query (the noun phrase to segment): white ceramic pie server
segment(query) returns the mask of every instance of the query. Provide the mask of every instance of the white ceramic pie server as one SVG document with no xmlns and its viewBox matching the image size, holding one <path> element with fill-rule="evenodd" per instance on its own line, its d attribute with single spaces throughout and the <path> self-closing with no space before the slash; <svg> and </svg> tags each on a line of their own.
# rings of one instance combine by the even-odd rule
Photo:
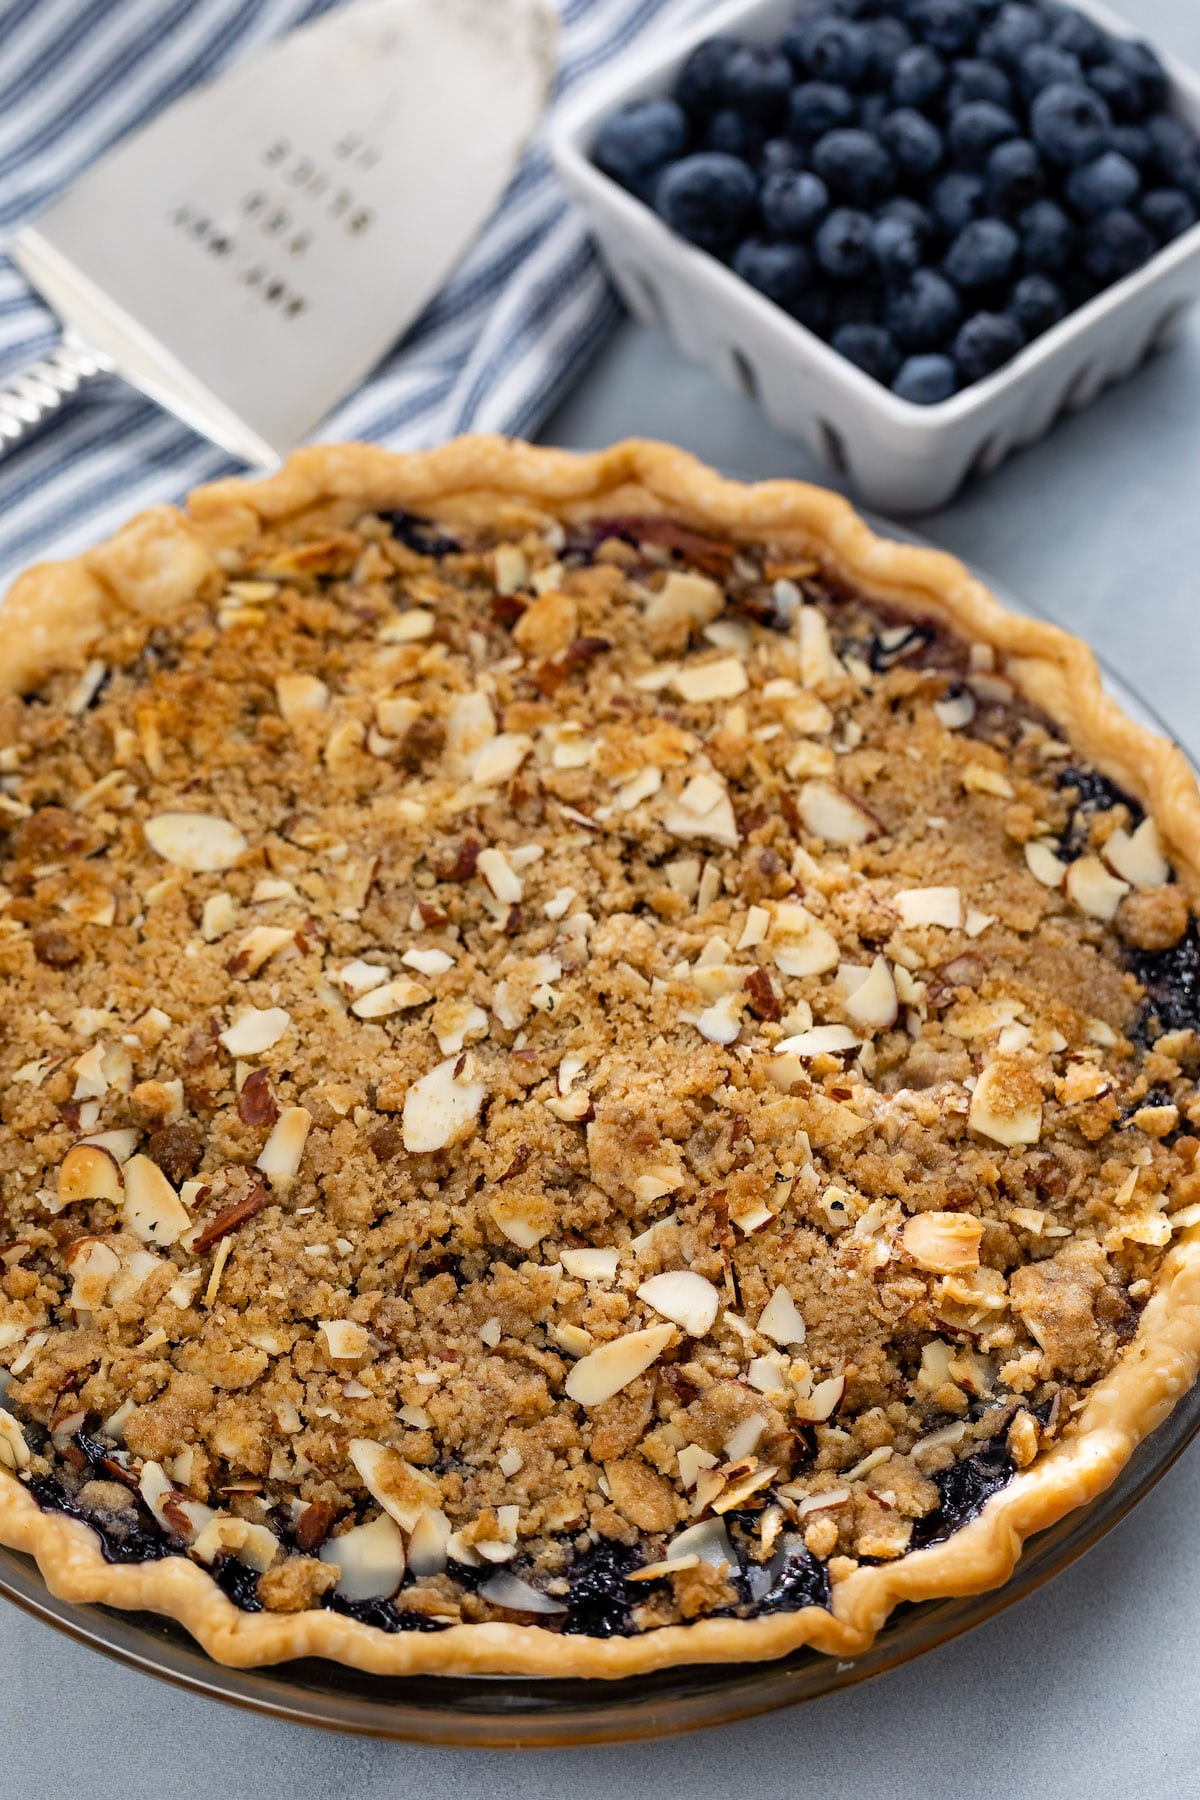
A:
<svg viewBox="0 0 1200 1800">
<path fill-rule="evenodd" d="M 537 123 L 554 72 L 555 14 L 550 0 L 358 0 L 299 30 L 182 99 L 118 146 L 10 245 L 13 258 L 65 324 L 61 344 L 0 393 L 0 456 L 34 430 L 98 374 L 116 372 L 241 460 L 269 466 L 293 448 L 372 367 L 437 292 L 499 199 Z"/>
</svg>

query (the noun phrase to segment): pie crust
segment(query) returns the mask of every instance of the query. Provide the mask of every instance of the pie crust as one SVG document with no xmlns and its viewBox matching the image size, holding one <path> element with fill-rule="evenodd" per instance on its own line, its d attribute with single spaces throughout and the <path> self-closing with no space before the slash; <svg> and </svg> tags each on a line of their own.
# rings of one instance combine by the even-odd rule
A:
<svg viewBox="0 0 1200 1800">
<path fill-rule="evenodd" d="M 81 667 L 100 632 L 128 614 L 166 620 L 218 574 L 222 554 L 247 551 L 273 523 L 349 503 L 360 512 L 434 512 L 440 521 L 485 525 L 526 501 L 572 525 L 596 516 L 664 516 L 694 530 L 818 558 L 827 573 L 869 596 L 992 650 L 1022 697 L 1058 725 L 1073 749 L 1143 805 L 1153 818 L 1192 906 L 1200 902 L 1200 795 L 1181 751 L 1125 717 L 1105 692 L 1086 646 L 1054 626 L 1007 612 L 950 556 L 877 537 L 841 497 L 791 480 L 747 486 L 725 480 L 680 450 L 636 440 L 587 456 L 492 438 L 463 438 L 429 452 L 399 455 L 366 445 L 316 447 L 297 454 L 280 472 L 262 481 L 224 480 L 193 493 L 186 514 L 160 507 L 135 519 L 110 541 L 70 562 L 37 567 L 20 579 L 6 601 L 0 689 L 25 693 L 55 670 Z M 604 1639 L 558 1633 L 529 1623 L 474 1623 L 391 1635 L 322 1608 L 287 1614 L 241 1611 L 200 1566 L 178 1555 L 145 1564 L 111 1564 L 88 1526 L 39 1506 L 22 1484 L 0 1468 L 0 1541 L 34 1556 L 52 1593 L 72 1601 L 154 1611 L 175 1617 L 218 1662 L 245 1667 L 314 1654 L 376 1673 L 518 1674 L 620 1678 L 673 1664 L 768 1659 L 807 1646 L 843 1658 L 865 1651 L 896 1604 L 979 1592 L 1005 1582 L 1029 1537 L 1102 1492 L 1195 1380 L 1200 1363 L 1200 1224 L 1177 1233 L 1134 1335 L 1062 1437 L 990 1498 L 979 1514 L 945 1540 L 879 1564 L 862 1563 L 834 1584 L 831 1609 L 813 1606 L 751 1619 L 712 1618 Z"/>
</svg>

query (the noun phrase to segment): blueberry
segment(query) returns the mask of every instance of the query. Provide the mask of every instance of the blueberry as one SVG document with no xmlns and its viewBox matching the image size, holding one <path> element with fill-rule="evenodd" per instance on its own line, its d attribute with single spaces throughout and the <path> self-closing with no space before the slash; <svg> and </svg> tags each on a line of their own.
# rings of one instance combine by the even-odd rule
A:
<svg viewBox="0 0 1200 1800">
<path fill-rule="evenodd" d="M 908 280 L 923 262 L 925 242 L 923 234 L 909 221 L 896 215 L 878 219 L 873 228 L 871 242 L 872 251 L 877 267 L 889 283 L 901 283 Z"/>
<path fill-rule="evenodd" d="M 818 265 L 828 274 L 839 280 L 854 280 L 866 274 L 871 265 L 872 220 L 867 213 L 839 206 L 830 213 L 817 230 L 814 241 L 814 250 Z"/>
<path fill-rule="evenodd" d="M 1111 40 L 1110 51 L 1111 60 L 1138 83 L 1141 93 L 1141 111 L 1150 111 L 1163 107 L 1168 97 L 1168 79 L 1162 63 L 1154 49 L 1144 41 L 1117 37 Z"/>
<path fill-rule="evenodd" d="M 937 354 L 919 354 L 910 357 L 902 364 L 892 384 L 892 391 L 901 398 L 919 405 L 935 405 L 952 397 L 957 388 L 957 374 L 954 362 L 948 356 Z"/>
<path fill-rule="evenodd" d="M 1050 328 L 1065 316 L 1066 304 L 1060 289 L 1049 277 L 1039 274 L 1031 274 L 1023 277 L 1014 287 L 1011 303 L 1011 308 L 1027 339 L 1032 339 Z"/>
<path fill-rule="evenodd" d="M 857 87 L 867 74 L 871 62 L 872 48 L 870 33 L 861 25 L 838 16 L 818 15 L 800 23 L 797 41 L 803 65 L 814 79 Z"/>
<path fill-rule="evenodd" d="M 1053 201 L 1043 198 L 1021 213 L 1018 222 L 1021 234 L 1022 265 L 1030 273 L 1060 273 L 1070 265 L 1076 246 L 1076 231 L 1066 213 Z"/>
<path fill-rule="evenodd" d="M 801 239 L 810 234 L 829 209 L 830 201 L 828 190 L 819 177 L 807 170 L 785 171 L 770 174 L 763 183 L 760 199 L 762 215 L 769 230 L 781 239 Z"/>
<path fill-rule="evenodd" d="M 686 157 L 668 167 L 659 178 L 655 194 L 655 205 L 667 224 L 681 236 L 703 248 L 718 252 L 729 249 L 744 233 L 753 216 L 757 197 L 755 176 L 748 166 L 737 157 L 717 152 L 703 152 Z"/>
<path fill-rule="evenodd" d="M 818 140 L 811 153 L 811 165 L 836 197 L 855 205 L 869 205 L 887 196 L 895 188 L 895 165 L 878 139 L 859 129 L 843 128 L 827 133 Z"/>
<path fill-rule="evenodd" d="M 1135 122 L 1144 116 L 1146 109 L 1140 84 L 1134 75 L 1114 61 L 1105 61 L 1093 65 L 1087 72 L 1088 83 L 1106 103 L 1114 119 Z"/>
<path fill-rule="evenodd" d="M 671 99 L 652 98 L 631 102 L 608 116 L 598 133 L 595 150 L 595 160 L 598 166 L 624 186 L 636 192 L 644 191 L 648 182 L 669 162 L 682 154 L 687 141 L 687 121 L 682 108 Z"/>
<path fill-rule="evenodd" d="M 866 28 L 870 45 L 870 61 L 868 76 L 888 83 L 901 56 L 914 45 L 912 34 L 900 19 L 887 15 L 867 21 Z"/>
<path fill-rule="evenodd" d="M 1146 168 L 1154 159 L 1154 146 L 1149 134 L 1142 125 L 1115 124 L 1109 135 L 1109 147 L 1123 155 L 1141 170 Z"/>
<path fill-rule="evenodd" d="M 765 143 L 763 127 L 734 109 L 728 107 L 717 110 L 711 117 L 703 135 L 703 148 L 736 156 L 748 163 L 757 163 Z"/>
<path fill-rule="evenodd" d="M 961 315 L 957 294 L 945 277 L 931 269 L 919 269 L 907 286 L 896 291 L 889 300 L 885 315 L 887 327 L 902 349 L 913 352 L 937 349 L 947 344 L 955 331 Z"/>
<path fill-rule="evenodd" d="M 892 109 L 889 95 L 881 90 L 863 95 L 859 108 L 857 123 L 860 129 L 877 136 L 884 119 Z"/>
<path fill-rule="evenodd" d="M 827 336 L 831 326 L 833 291 L 832 285 L 825 280 L 814 280 L 801 296 L 792 310 L 793 316 L 799 323 L 820 336 Z"/>
<path fill-rule="evenodd" d="M 790 139 L 783 137 L 775 137 L 765 141 L 759 161 L 760 174 L 764 180 L 775 173 L 800 171 L 804 166 L 804 157 L 800 148 Z"/>
<path fill-rule="evenodd" d="M 906 14 L 909 24 L 928 43 L 938 50 L 952 55 L 961 53 L 973 45 L 980 27 L 980 12 L 974 0 L 908 0 Z"/>
<path fill-rule="evenodd" d="M 1012 114 L 989 100 L 967 102 L 950 118 L 948 129 L 949 144 L 958 162 L 966 169 L 978 170 L 983 168 L 995 146 L 1006 139 L 1020 136 L 1020 127 Z"/>
<path fill-rule="evenodd" d="M 879 128 L 879 137 L 903 175 L 922 177 L 931 174 L 942 161 L 944 147 L 941 135 L 937 129 L 923 114 L 912 108 L 899 108 L 886 115 Z"/>
<path fill-rule="evenodd" d="M 928 240 L 934 233 L 936 226 L 934 218 L 928 210 L 909 196 L 894 196 L 879 209 L 878 220 L 898 219 L 906 223 L 921 236 L 923 240 Z"/>
<path fill-rule="evenodd" d="M 973 316 L 963 324 L 954 340 L 953 355 L 958 374 L 963 384 L 971 384 L 984 379 L 1013 358 L 1024 345 L 1024 337 L 1020 325 L 1015 317 L 1007 313 L 983 311 Z"/>
<path fill-rule="evenodd" d="M 1065 186 L 1066 197 L 1077 211 L 1089 217 L 1130 204 L 1139 191 L 1141 182 L 1138 170 L 1125 157 L 1114 151 L 1106 151 L 1090 162 L 1081 165 L 1071 171 Z"/>
<path fill-rule="evenodd" d="M 917 45 L 902 54 L 898 59 L 892 76 L 891 87 L 892 96 L 898 105 L 922 108 L 931 106 L 943 89 L 947 79 L 947 67 L 943 60 L 933 48 L 927 45 Z"/>
<path fill-rule="evenodd" d="M 986 100 L 1002 108 L 1011 110 L 1014 98 L 1013 85 L 1003 68 L 994 62 L 977 58 L 961 59 L 953 65 L 950 88 L 946 100 L 947 111 L 953 113 L 971 101 Z"/>
<path fill-rule="evenodd" d="M 1103 285 L 1113 282 L 1129 274 L 1149 260 L 1157 248 L 1157 243 L 1147 225 L 1135 213 L 1119 208 L 1101 214 L 1088 225 L 1082 240 L 1082 264 L 1087 273 Z"/>
<path fill-rule="evenodd" d="M 1000 8 L 994 20 L 980 36 L 979 48 L 982 55 L 994 58 L 1015 68 L 1026 48 L 1046 36 L 1047 20 L 1041 8 L 1014 0 Z"/>
<path fill-rule="evenodd" d="M 1142 217 L 1163 244 L 1172 240 L 1196 224 L 1198 215 L 1196 206 L 1190 197 L 1179 189 L 1159 188 L 1144 195 L 1140 209 Z"/>
<path fill-rule="evenodd" d="M 781 121 L 787 106 L 793 79 L 791 65 L 783 54 L 750 46 L 742 46 L 730 54 L 723 66 L 720 81 L 720 93 L 724 104 L 745 115 L 766 129 L 771 129 Z"/>
<path fill-rule="evenodd" d="M 1030 101 L 1037 92 L 1055 82 L 1069 82 L 1078 83 L 1083 80 L 1083 68 L 1077 57 L 1050 43 L 1040 41 L 1029 46 L 1023 53 L 1019 61 L 1017 71 L 1019 85 L 1025 100 Z"/>
<path fill-rule="evenodd" d="M 1082 63 L 1087 64 L 1100 60 L 1108 53 L 1108 37 L 1095 22 L 1073 7 L 1064 6 L 1056 9 L 1057 15 L 1050 34 L 1051 42 L 1077 57 Z"/>
<path fill-rule="evenodd" d="M 869 323 L 841 325 L 831 339 L 834 349 L 869 375 L 885 385 L 890 384 L 900 365 L 900 355 L 891 337 L 883 327 Z"/>
<path fill-rule="evenodd" d="M 1146 120 L 1146 128 L 1153 147 L 1153 164 L 1170 185 L 1179 187 L 1194 197 L 1200 198 L 1200 138 L 1192 128 L 1181 119 L 1161 112 Z"/>
<path fill-rule="evenodd" d="M 675 97 L 690 115 L 704 117 L 719 104 L 723 71 L 729 56 L 741 47 L 738 39 L 722 33 L 700 43 L 688 56 L 676 81 Z"/>
<path fill-rule="evenodd" d="M 850 125 L 856 116 L 855 102 L 846 88 L 827 83 L 805 82 L 794 88 L 790 96 L 786 129 L 791 136 L 801 142 L 810 142 L 832 130 Z"/>
<path fill-rule="evenodd" d="M 997 145 L 988 160 L 986 171 L 986 186 L 989 199 L 994 209 L 1000 212 L 1014 212 L 1029 206 L 1041 195 L 1044 185 L 1043 165 L 1036 147 L 1027 139 L 1015 138 Z"/>
<path fill-rule="evenodd" d="M 942 176 L 931 191 L 930 204 L 936 219 L 947 233 L 956 234 L 970 221 L 981 216 L 986 209 L 986 190 L 984 180 L 978 175 L 961 171 L 955 171 Z"/>
<path fill-rule="evenodd" d="M 812 263 L 807 251 L 797 243 L 770 243 L 758 238 L 748 238 L 741 243 L 734 255 L 732 267 L 736 273 L 760 292 L 780 306 L 790 310 L 799 300 L 811 279 Z"/>
<path fill-rule="evenodd" d="M 877 325 L 881 319 L 885 303 L 885 290 L 869 275 L 864 279 L 839 284 L 834 293 L 831 311 L 831 333 L 848 325 Z"/>
<path fill-rule="evenodd" d="M 1039 149 L 1055 163 L 1071 166 L 1090 160 L 1104 149 L 1111 124 L 1111 113 L 1101 97 L 1085 85 L 1077 83 L 1053 83 L 1036 94 L 1030 109 L 1031 134 Z"/>
<path fill-rule="evenodd" d="M 1020 250 L 1020 239 L 1011 226 L 997 219 L 981 218 L 966 225 L 954 240 L 944 258 L 943 267 L 947 276 L 961 289 L 985 288 L 1006 279 L 1013 272 Z"/>
</svg>

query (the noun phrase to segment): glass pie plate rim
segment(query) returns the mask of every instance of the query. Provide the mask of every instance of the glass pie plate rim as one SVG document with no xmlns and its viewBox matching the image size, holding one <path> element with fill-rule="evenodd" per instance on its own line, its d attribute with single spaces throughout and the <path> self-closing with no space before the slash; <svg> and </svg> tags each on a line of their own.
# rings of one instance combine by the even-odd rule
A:
<svg viewBox="0 0 1200 1800">
<path fill-rule="evenodd" d="M 1157 1484 L 1200 1431 L 1200 1384 L 1182 1397 L 1169 1416 L 1136 1450 L 1108 1490 L 1029 1541 L 1010 1579 L 983 1594 L 904 1605 L 892 1614 L 867 1653 L 843 1661 L 804 1649 L 776 1661 L 726 1665 L 685 1664 L 624 1681 L 561 1680 L 525 1677 L 379 1677 L 314 1658 L 247 1669 L 217 1664 L 177 1622 L 159 1615 L 64 1601 L 50 1593 L 32 1557 L 0 1545 L 0 1595 L 79 1642 L 173 1685 L 274 1718 L 346 1733 L 424 1744 L 488 1748 L 562 1747 L 635 1741 L 736 1721 L 853 1686 L 932 1650 L 1011 1607 L 1087 1552 Z M 1169 737 L 1177 734 L 1113 669 L 1105 668 L 1106 684 L 1127 712 Z M 886 535 L 928 546 L 930 541 L 902 525 L 865 514 Z M 976 569 L 993 593 L 1016 612 L 1036 610 Z"/>
</svg>

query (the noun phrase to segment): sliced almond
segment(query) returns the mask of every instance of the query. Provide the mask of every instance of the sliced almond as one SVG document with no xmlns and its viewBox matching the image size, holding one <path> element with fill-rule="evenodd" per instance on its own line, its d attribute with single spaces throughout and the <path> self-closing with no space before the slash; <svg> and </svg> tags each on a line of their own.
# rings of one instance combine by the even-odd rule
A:
<svg viewBox="0 0 1200 1800">
<path fill-rule="evenodd" d="M 1015 790 L 1005 775 L 984 763 L 971 761 L 963 769 L 961 779 L 964 790 L 1000 798 L 1013 799 Z"/>
<path fill-rule="evenodd" d="M 435 977 L 448 971 L 454 964 L 455 958 L 443 950 L 435 948 L 427 949 L 411 949 L 402 955 L 401 960 L 403 964 L 428 977 Z"/>
<path fill-rule="evenodd" d="M 803 784 L 797 797 L 797 804 L 804 826 L 812 834 L 836 846 L 851 846 L 863 843 L 879 835 L 879 824 L 866 809 L 842 788 L 823 780 L 810 780 Z"/>
<path fill-rule="evenodd" d="M 504 1235 L 521 1248 L 530 1249 L 553 1230 L 557 1220 L 553 1205 L 546 1195 L 526 1194 L 504 1190 L 496 1195 L 489 1203 L 490 1215 Z"/>
<path fill-rule="evenodd" d="M 450 1521 L 439 1507 L 427 1507 L 419 1514 L 410 1536 L 408 1550 L 409 1565 L 417 1577 L 422 1578 L 445 1572 L 448 1560 L 448 1541 L 451 1535 Z"/>
<path fill-rule="evenodd" d="M 964 689 L 958 693 L 946 696 L 934 702 L 932 709 L 941 724 L 948 730 L 959 730 L 971 723 L 975 716 L 977 705 L 974 695 L 968 690 Z"/>
<path fill-rule="evenodd" d="M 1085 855 L 1070 864 L 1065 875 L 1065 889 L 1069 898 L 1087 915 L 1100 921 L 1110 921 L 1115 915 L 1120 902 L 1130 890 L 1129 883 L 1112 875 L 1097 855 Z"/>
<path fill-rule="evenodd" d="M 1030 873 L 1043 885 L 1052 889 L 1061 888 L 1067 873 L 1068 865 L 1057 856 L 1057 843 L 1051 839 L 1033 839 L 1024 845 L 1025 861 Z"/>
<path fill-rule="evenodd" d="M 233 867 L 247 850 L 247 840 L 237 827 L 223 818 L 192 812 L 165 812 L 148 819 L 143 827 L 146 841 L 161 858 L 174 866 L 193 872 L 219 872 Z"/>
<path fill-rule="evenodd" d="M 326 709 L 329 703 L 329 688 L 323 680 L 310 674 L 291 673 L 278 676 L 275 683 L 277 703 L 282 717 L 288 724 L 293 725 Z"/>
<path fill-rule="evenodd" d="M 674 835 L 686 838 L 710 839 L 729 848 L 736 848 L 739 842 L 732 802 L 725 788 L 710 775 L 700 774 L 691 778 L 677 799 L 669 800 L 663 814 L 663 823 L 666 830 Z"/>
<path fill-rule="evenodd" d="M 1042 1107 L 1041 1090 L 1030 1072 L 1021 1064 L 999 1058 L 986 1066 L 979 1077 L 971 1101 L 968 1121 L 972 1129 L 1007 1147 L 1037 1144 L 1041 1133 Z"/>
<path fill-rule="evenodd" d="M 533 739 L 524 734 L 504 732 L 492 738 L 482 746 L 475 756 L 471 768 L 471 778 L 477 784 L 484 787 L 499 785 L 510 780 L 514 776 L 533 748 Z"/>
<path fill-rule="evenodd" d="M 776 905 L 769 941 L 776 966 L 783 975 L 801 977 L 824 973 L 837 966 L 841 954 L 836 939 L 800 902 L 788 901 Z"/>
<path fill-rule="evenodd" d="M 122 1179 L 116 1158 L 106 1150 L 96 1145 L 78 1144 L 68 1151 L 60 1167 L 57 1188 L 59 1203 L 64 1206 L 80 1200 L 102 1199 L 118 1204 L 122 1195 Z"/>
<path fill-rule="evenodd" d="M 725 602 L 723 592 L 714 582 L 705 577 L 685 571 L 671 571 L 659 593 L 648 596 L 644 614 L 645 623 L 651 627 L 670 626 L 685 623 L 690 627 L 707 624 L 722 612 Z"/>
<path fill-rule="evenodd" d="M 652 1277 L 638 1287 L 637 1295 L 656 1312 L 678 1325 L 692 1337 L 703 1337 L 712 1328 L 720 1303 L 720 1296 L 716 1287 L 704 1277 L 692 1271 L 669 1271 Z"/>
<path fill-rule="evenodd" d="M 784 1285 L 778 1285 L 758 1318 L 757 1330 L 781 1346 L 791 1346 L 803 1344 L 806 1338 L 806 1324 L 790 1292 Z"/>
<path fill-rule="evenodd" d="M 338 1569 L 338 1579 L 335 1590 L 343 1599 L 354 1602 L 390 1597 L 398 1588 L 405 1572 L 405 1553 L 400 1531 L 385 1511 L 378 1518 L 324 1541 L 317 1553 L 320 1560 Z"/>
<path fill-rule="evenodd" d="M 676 692 L 685 703 L 695 704 L 737 697 L 748 689 L 749 683 L 744 665 L 739 657 L 735 655 L 705 662 L 686 664 L 675 673 L 673 684 Z"/>
<path fill-rule="evenodd" d="M 1119 827 L 1107 838 L 1102 851 L 1103 859 L 1117 876 L 1139 889 L 1149 889 L 1165 885 L 1170 880 L 1171 868 L 1163 852 L 1154 818 L 1146 817 L 1131 835 Z"/>
<path fill-rule="evenodd" d="M 851 1022 L 866 1029 L 886 1029 L 895 1023 L 898 1012 L 897 990 L 890 967 L 884 957 L 877 955 L 866 977 L 844 1001 L 845 1011 Z"/>
<path fill-rule="evenodd" d="M 375 1020 L 391 1016 L 398 1012 L 424 1005 L 433 999 L 432 992 L 420 983 L 408 977 L 398 977 L 368 991 L 352 1002 L 351 1009 L 355 1016 L 365 1020 Z"/>
<path fill-rule="evenodd" d="M 251 976 L 258 973 L 265 964 L 283 951 L 295 948 L 295 930 L 289 927 L 260 925 L 253 928 L 242 938 L 230 962 L 231 971 L 240 976 Z"/>
<path fill-rule="evenodd" d="M 412 1153 L 430 1153 L 457 1143 L 471 1133 L 487 1093 L 486 1085 L 471 1076 L 469 1052 L 457 1057 L 447 1058 L 412 1085 L 405 1096 L 402 1123 L 404 1147 Z"/>
<path fill-rule="evenodd" d="M 904 1222 L 899 1234 L 899 1242 L 905 1254 L 922 1268 L 942 1274 L 979 1267 L 979 1250 L 983 1228 L 982 1221 L 967 1214 L 940 1212 L 915 1214 Z"/>
<path fill-rule="evenodd" d="M 265 1175 L 273 1190 L 286 1189 L 294 1179 L 299 1170 L 312 1120 L 310 1112 L 302 1106 L 294 1106 L 283 1110 L 269 1135 L 255 1166 Z"/>
<path fill-rule="evenodd" d="M 364 1484 L 377 1502 L 404 1531 L 411 1532 L 423 1510 L 440 1507 L 441 1490 L 437 1481 L 405 1460 L 396 1450 L 368 1439 L 356 1438 L 350 1440 L 348 1447 L 350 1459 Z"/>
<path fill-rule="evenodd" d="M 962 926 L 962 908 L 960 888 L 947 886 L 912 889 L 899 893 L 895 897 L 897 909 L 905 926 L 936 926 L 957 931 Z"/>
<path fill-rule="evenodd" d="M 491 847 L 480 851 L 477 860 L 477 871 L 496 899 L 506 905 L 518 903 L 523 897 L 523 887 L 519 878 L 510 865 L 502 850 Z"/>
<path fill-rule="evenodd" d="M 602 1345 L 581 1358 L 572 1368 L 564 1388 L 569 1397 L 584 1406 L 595 1406 L 619 1392 L 653 1364 L 674 1335 L 675 1326 L 669 1324 L 632 1332 Z"/>
<path fill-rule="evenodd" d="M 843 671 L 832 649 L 828 625 L 824 615 L 816 605 L 803 605 L 797 613 L 797 630 L 799 641 L 799 659 L 800 679 L 806 687 L 814 687 L 838 677 Z"/>
<path fill-rule="evenodd" d="M 0 1407 L 0 1464 L 17 1474 L 29 1467 L 31 1460 L 31 1453 L 19 1422 L 11 1413 Z"/>
<path fill-rule="evenodd" d="M 805 1422 L 816 1423 L 822 1422 L 832 1416 L 843 1396 L 845 1385 L 845 1376 L 837 1375 L 815 1384 L 807 1395 L 798 1394 L 793 1402 L 794 1415 Z"/>
<path fill-rule="evenodd" d="M 478 1587 L 479 1594 L 491 1604 L 514 1611 L 536 1615 L 557 1615 L 568 1611 L 566 1603 L 556 1600 L 509 1571 L 504 1571 L 491 1576 Z"/>
<path fill-rule="evenodd" d="M 446 758 L 451 767 L 464 775 L 469 775 L 474 758 L 485 742 L 496 734 L 496 723 L 490 699 L 482 692 L 474 691 L 457 697 L 445 720 L 446 737 L 445 750 Z"/>
<path fill-rule="evenodd" d="M 64 1261 L 73 1283 L 68 1302 L 74 1310 L 95 1311 L 104 1304 L 110 1284 L 120 1271 L 120 1259 L 111 1246 L 98 1237 L 88 1237 L 76 1241 L 67 1248 Z"/>
<path fill-rule="evenodd" d="M 818 1026 L 780 1041 L 773 1047 L 776 1055 L 791 1055 L 806 1059 L 826 1054 L 836 1054 L 861 1048 L 861 1041 L 848 1026 L 836 1024 Z"/>
<path fill-rule="evenodd" d="M 130 1158 L 123 1169 L 124 1187 L 122 1215 L 126 1224 L 142 1241 L 165 1245 L 173 1244 L 191 1225 L 190 1216 L 162 1170 L 147 1156 L 139 1154 Z"/>
<path fill-rule="evenodd" d="M 231 1025 L 219 1035 L 219 1040 L 232 1056 L 243 1058 L 257 1056 L 274 1046 L 284 1034 L 291 1022 L 290 1014 L 282 1008 L 274 1007 L 261 1010 L 251 1006 L 242 1009 L 235 1017 Z"/>
<path fill-rule="evenodd" d="M 212 1564 L 220 1554 L 230 1553 L 249 1568 L 262 1574 L 271 1567 L 280 1551 L 280 1542 L 268 1527 L 238 1517 L 218 1516 L 213 1518 L 196 1534 L 191 1546 L 193 1555 L 204 1564 Z"/>
<path fill-rule="evenodd" d="M 346 1320 L 323 1320 L 318 1322 L 318 1328 L 325 1337 L 330 1357 L 339 1360 L 356 1360 L 369 1354 L 371 1346 L 369 1333 L 361 1324 Z"/>
<path fill-rule="evenodd" d="M 618 1253 L 617 1249 L 597 1248 L 565 1249 L 559 1253 L 559 1260 L 565 1272 L 575 1278 L 587 1281 L 612 1281 L 616 1276 L 618 1264 Z"/>
</svg>

